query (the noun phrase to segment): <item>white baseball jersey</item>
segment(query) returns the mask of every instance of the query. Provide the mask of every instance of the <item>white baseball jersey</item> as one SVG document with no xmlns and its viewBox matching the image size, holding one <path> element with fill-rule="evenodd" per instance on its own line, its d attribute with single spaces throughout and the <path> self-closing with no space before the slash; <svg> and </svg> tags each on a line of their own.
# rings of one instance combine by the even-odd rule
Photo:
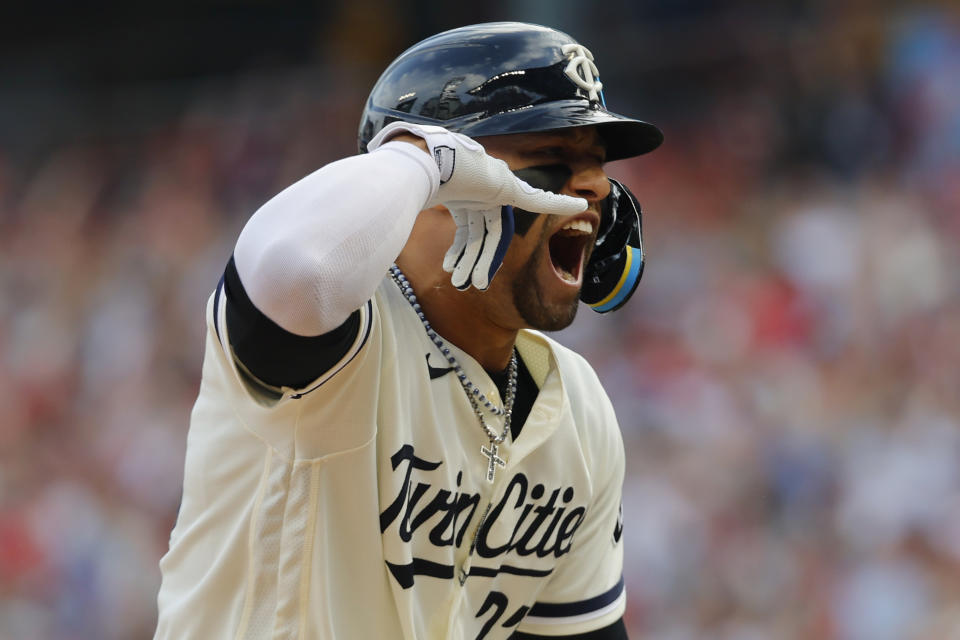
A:
<svg viewBox="0 0 960 640">
<path fill-rule="evenodd" d="M 623 444 L 612 407 L 593 370 L 581 357 L 536 331 L 520 331 L 516 346 L 540 391 L 518 438 L 501 443 L 499 453 L 506 463 L 487 481 L 488 461 L 480 449 L 490 444 L 459 383 L 406 300 L 387 277 L 362 311 L 360 331 L 350 350 L 334 368 L 301 390 L 284 388 L 274 396 L 257 387 L 230 354 L 221 288 L 210 298 L 202 382 L 189 429 L 182 506 L 162 566 L 157 639 L 443 639 L 506 638 L 516 631 L 546 635 L 569 635 L 602 628 L 618 620 L 625 610 L 619 513 L 624 466 Z M 496 387 L 477 362 L 451 344 L 453 354 L 486 396 L 502 404 Z M 490 415 L 487 422 L 499 433 L 503 421 Z"/>
</svg>

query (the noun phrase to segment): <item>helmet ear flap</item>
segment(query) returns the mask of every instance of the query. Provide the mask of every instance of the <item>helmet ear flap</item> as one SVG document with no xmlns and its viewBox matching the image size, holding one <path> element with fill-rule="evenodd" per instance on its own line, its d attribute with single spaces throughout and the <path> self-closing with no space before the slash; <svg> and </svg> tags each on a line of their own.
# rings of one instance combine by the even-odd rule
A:
<svg viewBox="0 0 960 640">
<path fill-rule="evenodd" d="M 642 277 L 645 261 L 642 238 L 641 208 L 634 195 L 619 181 L 610 178 L 610 193 L 602 205 L 600 227 L 594 249 L 584 273 L 584 282 L 580 298 L 595 311 L 603 314 L 622 307 L 632 295 Z"/>
</svg>

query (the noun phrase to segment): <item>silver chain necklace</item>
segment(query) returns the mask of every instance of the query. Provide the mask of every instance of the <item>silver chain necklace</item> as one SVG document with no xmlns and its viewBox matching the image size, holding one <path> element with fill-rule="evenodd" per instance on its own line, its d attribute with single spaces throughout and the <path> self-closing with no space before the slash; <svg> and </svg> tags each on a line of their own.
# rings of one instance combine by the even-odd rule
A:
<svg viewBox="0 0 960 640">
<path fill-rule="evenodd" d="M 508 368 L 508 382 L 503 409 L 490 402 L 477 386 L 472 383 L 451 351 L 432 327 L 424 314 L 410 283 L 398 266 L 392 265 L 390 269 L 391 278 L 417 314 L 428 336 L 451 366 L 467 397 L 480 424 L 489 440 L 489 446 L 481 446 L 481 452 L 488 460 L 487 481 L 493 483 L 497 466 L 505 467 L 507 461 L 499 455 L 499 446 L 505 439 L 510 430 L 513 408 L 516 395 L 518 374 L 518 362 L 516 350 L 513 350 Z M 502 432 L 498 434 L 487 424 L 481 407 L 494 415 L 504 417 L 504 426 Z"/>
</svg>

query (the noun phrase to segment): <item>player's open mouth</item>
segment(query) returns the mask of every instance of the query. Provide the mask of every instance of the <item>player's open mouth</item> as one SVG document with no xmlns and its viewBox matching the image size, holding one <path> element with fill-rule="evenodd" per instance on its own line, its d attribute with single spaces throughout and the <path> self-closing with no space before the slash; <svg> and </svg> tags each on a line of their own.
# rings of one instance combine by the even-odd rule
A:
<svg viewBox="0 0 960 640">
<path fill-rule="evenodd" d="M 570 284 L 580 284 L 586 250 L 593 237 L 594 225 L 591 220 L 580 218 L 569 222 L 551 236 L 549 243 L 549 248 L 552 265 L 559 278 Z"/>
</svg>

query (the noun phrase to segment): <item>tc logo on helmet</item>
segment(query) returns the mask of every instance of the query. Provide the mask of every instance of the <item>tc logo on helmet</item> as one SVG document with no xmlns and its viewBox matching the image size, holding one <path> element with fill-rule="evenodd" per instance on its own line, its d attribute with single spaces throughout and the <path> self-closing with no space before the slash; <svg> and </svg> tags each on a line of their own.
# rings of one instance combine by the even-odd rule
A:
<svg viewBox="0 0 960 640">
<path fill-rule="evenodd" d="M 577 86 L 587 92 L 589 100 L 603 102 L 602 93 L 603 86 L 599 79 L 599 72 L 594 60 L 593 54 L 585 47 L 579 44 L 566 44 L 561 46 L 561 51 L 570 60 L 564 71 L 565 75 Z"/>
</svg>

